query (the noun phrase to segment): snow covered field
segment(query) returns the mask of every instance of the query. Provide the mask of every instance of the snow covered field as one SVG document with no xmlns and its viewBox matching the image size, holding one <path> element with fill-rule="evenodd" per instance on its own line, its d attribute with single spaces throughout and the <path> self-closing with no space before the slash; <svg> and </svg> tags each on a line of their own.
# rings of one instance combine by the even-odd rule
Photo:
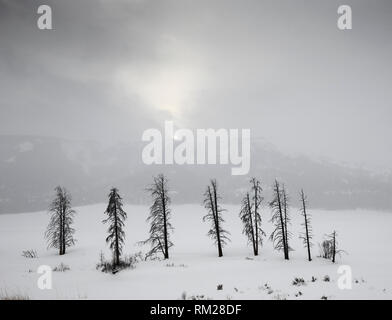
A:
<svg viewBox="0 0 392 320">
<path fill-rule="evenodd" d="M 19 294 L 34 299 L 180 299 L 197 295 L 213 299 L 321 299 L 322 295 L 330 299 L 392 299 L 392 250 L 391 239 L 392 213 L 359 210 L 351 211 L 337 211 L 309 210 L 313 217 L 314 242 L 312 263 L 306 260 L 306 251 L 298 237 L 301 222 L 299 213 L 295 209 L 291 209 L 293 238 L 291 243 L 295 251 L 291 252 L 290 261 L 284 261 L 282 253 L 273 250 L 271 243 L 267 238 L 258 258 L 253 257 L 251 248 L 247 244 L 238 215 L 239 207 L 226 205 L 226 228 L 231 234 L 231 242 L 224 250 L 224 257 L 218 259 L 217 251 L 212 242 L 206 235 L 209 225 L 201 221 L 206 209 L 198 205 L 178 205 L 172 207 L 172 223 L 175 229 L 172 239 L 174 243 L 169 261 L 144 261 L 137 264 L 135 269 L 122 271 L 114 275 L 101 272 L 95 269 L 102 249 L 109 258 L 109 252 L 105 243 L 106 227 L 103 223 L 105 204 L 77 208 L 75 222 L 77 245 L 67 250 L 66 256 L 59 256 L 56 250 L 47 250 L 43 236 L 50 216 L 45 212 L 0 215 L 0 296 Z M 147 248 L 140 247 L 135 243 L 147 238 L 148 225 L 145 221 L 149 207 L 127 205 L 126 238 L 125 254 L 132 254 L 141 250 L 145 252 Z M 339 246 L 349 253 L 343 254 L 336 264 L 318 257 L 318 244 L 326 233 L 331 233 L 335 228 L 338 233 Z M 40 290 L 37 286 L 37 268 L 41 265 L 57 266 L 61 263 L 68 265 L 71 270 L 64 272 L 53 272 L 53 290 Z M 338 275 L 337 270 L 340 264 L 348 265 L 352 268 L 353 278 L 352 290 L 340 290 L 337 284 Z M 264 208 L 262 213 L 263 225 L 268 237 L 272 228 L 269 209 Z M 23 250 L 36 249 L 39 258 L 26 258 L 21 256 Z M 295 287 L 292 282 L 295 277 L 303 277 L 307 284 Z M 323 281 L 325 274 L 331 278 L 330 282 Z M 222 290 L 216 290 L 219 284 L 223 285 Z M 318 279 L 314 282 L 310 281 L 312 276 Z"/>
</svg>

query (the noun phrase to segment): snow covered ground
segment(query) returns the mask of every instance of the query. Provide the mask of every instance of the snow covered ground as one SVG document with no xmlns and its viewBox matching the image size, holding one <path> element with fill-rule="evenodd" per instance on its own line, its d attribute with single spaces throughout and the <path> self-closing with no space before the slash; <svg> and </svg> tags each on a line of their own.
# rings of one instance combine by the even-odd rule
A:
<svg viewBox="0 0 392 320">
<path fill-rule="evenodd" d="M 174 243 L 169 261 L 145 261 L 138 263 L 135 269 L 122 271 L 114 275 L 101 272 L 95 269 L 102 249 L 109 258 L 109 253 L 105 243 L 106 227 L 103 223 L 105 204 L 77 208 L 75 223 L 77 244 L 68 250 L 66 256 L 59 256 L 54 249 L 47 250 L 43 236 L 50 216 L 45 212 L 0 215 L 0 296 L 17 294 L 27 296 L 31 299 L 180 299 L 185 296 L 189 298 L 196 295 L 214 299 L 321 299 L 322 295 L 330 299 L 392 299 L 392 248 L 391 241 L 392 213 L 359 210 L 351 211 L 308 210 L 313 215 L 314 242 L 312 263 L 306 260 L 306 251 L 298 237 L 301 220 L 297 210 L 291 209 L 293 240 L 290 261 L 284 261 L 281 252 L 274 251 L 271 243 L 267 238 L 259 256 L 255 258 L 242 232 L 242 226 L 238 216 L 239 206 L 226 205 L 226 228 L 231 234 L 232 241 L 224 250 L 224 257 L 218 258 L 216 249 L 206 234 L 210 225 L 201 221 L 205 211 L 200 205 L 178 205 L 172 207 L 172 222 L 175 229 L 172 239 Z M 149 207 L 128 205 L 124 207 L 128 213 L 125 254 L 132 254 L 141 250 L 145 252 L 147 248 L 139 247 L 136 243 L 147 238 L 148 225 L 145 221 Z M 348 252 L 341 257 L 336 264 L 318 257 L 318 244 L 326 233 L 331 233 L 335 228 L 338 232 L 339 246 Z M 41 265 L 57 266 L 61 263 L 68 265 L 71 270 L 64 272 L 53 272 L 53 290 L 40 290 L 37 286 L 37 268 Z M 342 264 L 351 266 L 353 275 L 352 290 L 340 290 L 337 284 L 338 275 L 337 268 Z M 262 215 L 264 228 L 268 236 L 272 229 L 269 209 L 264 208 Z M 39 257 L 34 259 L 21 257 L 22 250 L 35 249 Z M 291 284 L 295 277 L 302 277 L 307 283 L 302 286 L 295 286 Z M 325 274 L 331 278 L 330 282 L 323 281 Z M 216 290 L 219 284 L 223 285 L 222 290 Z M 312 276 L 318 279 L 314 282 L 310 281 Z"/>
</svg>

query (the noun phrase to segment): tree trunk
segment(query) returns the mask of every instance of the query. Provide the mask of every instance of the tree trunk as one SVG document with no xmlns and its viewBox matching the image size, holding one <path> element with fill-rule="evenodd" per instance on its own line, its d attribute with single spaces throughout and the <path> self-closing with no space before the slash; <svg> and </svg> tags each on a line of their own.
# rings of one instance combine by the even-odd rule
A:
<svg viewBox="0 0 392 320">
<path fill-rule="evenodd" d="M 214 214 L 215 218 L 216 232 L 217 236 L 218 252 L 218 256 L 222 258 L 223 254 L 220 236 L 219 221 L 218 205 L 217 200 L 217 193 L 216 186 L 217 185 L 213 184 L 213 188 L 214 204 L 213 208 L 215 212 Z"/>
<path fill-rule="evenodd" d="M 164 240 L 165 252 L 164 257 L 165 259 L 169 259 L 168 245 L 167 228 L 167 222 L 166 207 L 166 203 L 164 190 L 164 182 L 162 178 L 161 185 L 161 190 L 162 204 L 164 223 Z"/>
<path fill-rule="evenodd" d="M 332 254 L 333 254 L 332 258 L 332 262 L 335 263 L 336 247 L 336 233 L 334 230 L 333 235 L 333 250 Z"/>
<path fill-rule="evenodd" d="M 115 253 L 114 251 L 115 259 L 115 264 L 117 267 L 120 263 L 119 243 L 118 238 L 118 229 L 117 212 L 117 208 L 116 203 L 117 199 L 114 199 L 114 210 L 115 228 Z"/>
<path fill-rule="evenodd" d="M 249 213 L 249 216 L 251 228 L 251 233 L 252 243 L 253 247 L 254 255 L 257 256 L 257 248 L 256 244 L 257 242 L 257 238 L 255 241 L 255 236 L 253 226 L 252 218 L 252 214 L 251 210 L 249 194 L 247 194 L 247 204 L 248 208 L 247 209 Z M 257 221 L 255 221 L 256 225 L 256 231 L 257 229 Z"/>
<path fill-rule="evenodd" d="M 65 226 L 66 216 L 66 208 L 64 203 L 63 212 L 63 225 L 62 223 L 63 230 L 62 234 L 63 238 L 63 243 L 62 241 L 63 249 L 62 251 L 64 255 L 66 251 L 66 230 Z"/>
<path fill-rule="evenodd" d="M 286 247 L 286 259 L 289 260 L 289 253 L 288 236 L 287 219 L 287 201 L 285 192 L 284 194 L 284 231 Z"/>
<path fill-rule="evenodd" d="M 303 209 L 303 211 L 305 222 L 306 239 L 308 255 L 308 259 L 309 261 L 313 260 L 311 258 L 310 246 L 309 233 L 307 216 L 306 211 L 306 207 L 305 196 L 303 190 L 301 190 L 301 197 Z"/>
<path fill-rule="evenodd" d="M 257 219 L 258 213 L 257 211 L 258 207 L 258 198 L 257 189 L 258 185 L 256 185 L 254 186 L 255 192 L 255 246 L 254 255 L 257 256 L 258 254 L 259 237 L 258 232 L 258 223 Z"/>
<path fill-rule="evenodd" d="M 309 261 L 312 261 L 310 249 L 310 244 L 308 228 L 308 223 L 305 209 L 304 208 L 305 221 L 306 237 L 307 244 L 308 258 Z"/>
<path fill-rule="evenodd" d="M 59 224 L 60 222 L 59 228 L 60 232 L 59 233 L 59 255 L 63 255 L 64 254 L 63 249 L 63 230 L 64 232 L 63 225 L 63 220 L 64 220 L 63 216 L 63 212 L 62 207 L 59 208 L 60 214 L 60 219 Z"/>
<path fill-rule="evenodd" d="M 306 220 L 305 224 L 306 230 L 307 248 L 308 254 L 308 260 L 311 261 L 312 261 L 310 249 L 310 243 L 308 231 L 308 223 L 306 218 L 306 214 L 305 216 L 305 220 Z"/>
<path fill-rule="evenodd" d="M 278 206 L 280 217 L 281 226 L 283 239 L 284 253 L 284 258 L 287 260 L 289 260 L 288 252 L 287 247 L 286 235 L 284 222 L 283 217 L 282 207 L 281 204 L 280 191 L 278 183 L 276 181 L 277 196 Z"/>
</svg>

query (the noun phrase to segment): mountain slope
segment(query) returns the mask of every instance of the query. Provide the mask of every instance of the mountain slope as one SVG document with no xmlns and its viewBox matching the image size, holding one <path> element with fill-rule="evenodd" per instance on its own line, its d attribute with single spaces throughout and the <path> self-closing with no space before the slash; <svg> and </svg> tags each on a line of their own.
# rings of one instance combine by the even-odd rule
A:
<svg viewBox="0 0 392 320">
<path fill-rule="evenodd" d="M 275 177 L 285 183 L 293 200 L 293 206 L 297 203 L 297 194 L 301 187 L 305 189 L 313 206 L 327 209 L 350 208 L 392 209 L 392 180 L 390 175 L 377 175 L 359 168 L 351 168 L 327 162 L 316 161 L 306 157 L 290 157 L 271 147 L 257 141 L 252 143 L 251 152 L 251 168 L 248 176 L 231 176 L 231 166 L 207 165 L 144 165 L 141 160 L 142 142 L 136 142 L 109 146 L 89 141 L 74 141 L 52 138 L 21 136 L 0 136 L 0 213 L 5 213 L 44 210 L 47 206 L 55 186 L 60 184 L 66 186 L 72 194 L 75 205 L 80 205 L 101 202 L 106 199 L 106 194 L 111 186 L 117 186 L 124 196 L 125 200 L 131 203 L 145 203 L 149 199 L 144 189 L 151 181 L 153 175 L 162 172 L 168 175 L 174 201 L 178 203 L 201 203 L 204 189 L 210 178 L 217 178 L 224 202 L 237 204 L 248 185 L 249 176 L 256 176 L 261 179 L 267 200 L 270 195 L 270 188 Z"/>
</svg>

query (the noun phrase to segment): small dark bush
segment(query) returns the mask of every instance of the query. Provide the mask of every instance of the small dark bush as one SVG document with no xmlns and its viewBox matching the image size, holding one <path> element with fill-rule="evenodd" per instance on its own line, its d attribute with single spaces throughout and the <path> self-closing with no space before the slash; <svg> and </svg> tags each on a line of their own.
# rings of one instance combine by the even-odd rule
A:
<svg viewBox="0 0 392 320">
<path fill-rule="evenodd" d="M 295 278 L 292 283 L 292 285 L 298 286 L 302 286 L 306 284 L 304 279 L 302 278 Z"/>
<path fill-rule="evenodd" d="M 267 282 L 266 284 L 265 282 L 264 287 L 264 288 L 268 290 L 271 289 L 271 285 L 270 287 Z"/>
<path fill-rule="evenodd" d="M 54 272 L 64 272 L 70 270 L 70 267 L 69 266 L 64 264 L 65 263 L 60 263 L 60 265 L 59 265 L 54 268 L 53 269 Z"/>
<path fill-rule="evenodd" d="M 130 256 L 125 256 L 121 259 L 119 264 L 117 265 L 112 261 L 110 261 L 106 260 L 104 255 L 101 251 L 100 258 L 100 262 L 96 265 L 96 269 L 106 273 L 110 273 L 115 274 L 120 271 L 126 269 L 134 269 L 139 261 L 143 260 L 142 253 L 140 252 Z"/>
<path fill-rule="evenodd" d="M 38 256 L 36 252 L 37 251 L 30 249 L 32 250 L 26 250 L 22 252 L 22 256 L 26 258 L 38 258 Z"/>
<path fill-rule="evenodd" d="M 320 257 L 327 259 L 331 259 L 333 254 L 333 244 L 332 240 L 324 240 L 321 244 L 321 245 L 319 244 Z"/>
</svg>

